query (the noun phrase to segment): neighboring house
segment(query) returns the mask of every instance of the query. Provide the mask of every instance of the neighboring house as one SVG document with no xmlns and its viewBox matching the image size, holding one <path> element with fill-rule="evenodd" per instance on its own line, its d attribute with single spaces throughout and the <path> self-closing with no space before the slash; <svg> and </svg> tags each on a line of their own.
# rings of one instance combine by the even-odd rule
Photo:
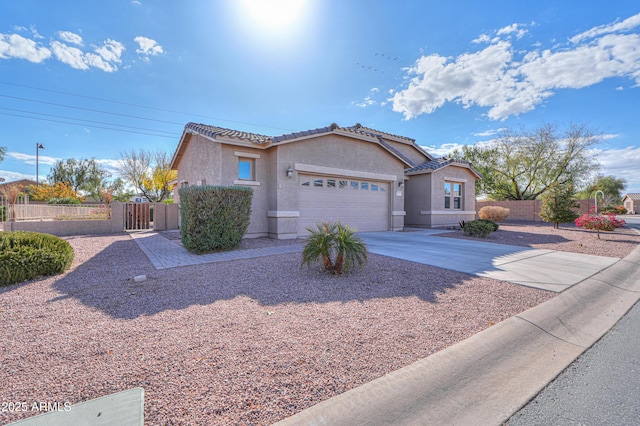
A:
<svg viewBox="0 0 640 426">
<path fill-rule="evenodd" d="M 640 193 L 628 193 L 623 197 L 622 201 L 625 208 L 630 214 L 640 214 Z"/>
<path fill-rule="evenodd" d="M 187 123 L 171 162 L 171 168 L 178 171 L 178 188 L 190 185 L 239 185 L 253 188 L 252 214 L 247 237 L 268 236 L 279 239 L 296 238 L 307 233 L 306 229 L 320 222 L 338 220 L 361 231 L 401 231 L 405 226 L 436 227 L 457 225 L 459 221 L 475 219 L 475 181 L 481 177 L 468 163 L 445 159 L 435 159 L 417 145 L 413 139 L 374 130 L 357 124 L 349 127 L 332 126 L 277 136 L 268 136 L 194 123 Z M 174 193 L 174 202 L 179 204 L 179 190 Z"/>
<path fill-rule="evenodd" d="M 3 187 L 7 187 L 13 185 L 17 185 L 21 188 L 25 188 L 29 186 L 35 186 L 37 181 L 28 179 L 23 179 L 21 180 L 14 181 L 8 182 L 0 181 L 0 188 Z"/>
</svg>

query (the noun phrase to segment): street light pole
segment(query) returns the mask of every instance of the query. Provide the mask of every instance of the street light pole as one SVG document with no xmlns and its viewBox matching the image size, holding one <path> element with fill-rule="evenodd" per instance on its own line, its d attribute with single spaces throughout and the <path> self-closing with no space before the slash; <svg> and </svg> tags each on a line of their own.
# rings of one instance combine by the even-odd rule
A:
<svg viewBox="0 0 640 426">
<path fill-rule="evenodd" d="M 37 143 L 36 146 L 36 187 L 39 186 L 39 151 L 40 149 L 44 149 L 44 145 L 41 143 Z"/>
</svg>

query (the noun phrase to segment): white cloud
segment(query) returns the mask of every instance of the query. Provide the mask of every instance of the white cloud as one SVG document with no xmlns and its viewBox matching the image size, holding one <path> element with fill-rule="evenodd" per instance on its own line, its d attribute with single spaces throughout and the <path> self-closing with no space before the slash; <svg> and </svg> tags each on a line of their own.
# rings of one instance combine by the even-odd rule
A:
<svg viewBox="0 0 640 426">
<path fill-rule="evenodd" d="M 638 172 L 638 164 L 640 164 L 640 147 L 630 146 L 623 148 L 599 149 L 593 150 L 602 166 L 602 173 L 606 175 L 612 175 L 618 178 L 624 178 L 627 182 L 627 186 L 626 190 L 629 192 L 640 192 L 640 175 Z"/>
<path fill-rule="evenodd" d="M 138 36 L 133 39 L 137 44 L 138 42 L 139 48 L 135 51 L 139 54 L 148 59 L 149 56 L 156 56 L 160 54 L 164 53 L 164 49 L 154 40 L 146 37 Z"/>
<path fill-rule="evenodd" d="M 78 48 L 69 46 L 63 43 L 56 41 L 51 41 L 51 47 L 56 58 L 60 61 L 76 69 L 85 70 L 89 69 L 89 67 L 85 61 L 83 52 Z"/>
<path fill-rule="evenodd" d="M 36 39 L 45 39 L 45 37 L 39 34 L 35 27 L 35 25 L 31 25 L 30 28 L 30 32 L 31 30 L 32 36 Z"/>
<path fill-rule="evenodd" d="M 361 108 L 365 108 L 369 106 L 376 105 L 377 102 L 374 100 L 369 96 L 367 96 L 363 101 L 355 104 L 356 106 Z"/>
<path fill-rule="evenodd" d="M 621 22 L 598 26 L 575 36 L 569 39 L 573 43 L 578 43 L 588 39 L 596 37 L 600 35 L 628 31 L 640 25 L 640 13 L 626 19 Z"/>
<path fill-rule="evenodd" d="M 26 174 L 17 172 L 2 170 L 0 170 L 0 177 L 6 180 L 2 183 L 7 183 L 21 180 L 25 179 L 29 179 L 33 180 L 35 177 L 35 171 L 34 169 L 34 174 Z"/>
<path fill-rule="evenodd" d="M 24 59 L 34 63 L 40 63 L 47 59 L 51 56 L 51 51 L 45 47 L 34 41 L 17 34 L 0 34 L 0 59 L 9 59 L 11 58 Z"/>
<path fill-rule="evenodd" d="M 498 30 L 496 34 L 499 36 L 504 35 L 514 35 L 517 39 L 521 39 L 523 36 L 527 34 L 527 30 L 521 28 L 521 24 L 520 24 L 515 23 L 508 26 L 502 28 Z"/>
<path fill-rule="evenodd" d="M 473 40 L 472 39 L 472 43 L 476 44 L 485 43 L 489 43 L 491 40 L 490 36 L 486 34 L 481 34 L 480 36 Z"/>
<path fill-rule="evenodd" d="M 143 4 L 140 1 L 136 0 L 132 0 L 131 3 L 137 6 L 141 6 Z"/>
<path fill-rule="evenodd" d="M 6 157 L 16 160 L 21 161 L 26 164 L 36 165 L 36 154 L 27 154 L 16 152 L 12 152 L 10 151 L 6 153 Z M 38 163 L 41 165 L 55 165 L 58 160 L 60 159 L 43 155 L 38 155 Z"/>
<path fill-rule="evenodd" d="M 101 58 L 108 62 L 121 63 L 121 56 L 126 47 L 123 44 L 117 41 L 111 39 L 107 39 L 103 44 L 103 46 L 96 48 L 95 52 L 99 54 Z"/>
<path fill-rule="evenodd" d="M 106 159 L 96 159 L 95 162 L 112 172 L 118 172 L 122 165 L 122 161 L 120 160 Z"/>
<path fill-rule="evenodd" d="M 450 154 L 455 150 L 460 150 L 465 144 L 453 143 L 446 143 L 438 146 L 434 145 L 422 145 L 421 148 L 422 148 L 431 155 L 437 158 L 440 157 L 446 156 Z"/>
<path fill-rule="evenodd" d="M 59 38 L 64 41 L 68 43 L 74 44 L 80 46 L 84 45 L 83 44 L 83 40 L 81 36 L 71 32 L 67 31 L 59 31 L 58 34 Z"/>
<path fill-rule="evenodd" d="M 493 120 L 500 120 L 532 110 L 546 99 L 554 95 L 555 90 L 569 88 L 578 89 L 596 84 L 612 77 L 634 79 L 640 86 L 640 34 L 612 34 L 608 31 L 602 37 L 594 39 L 588 43 L 544 50 L 516 51 L 510 39 L 499 39 L 483 49 L 472 53 L 465 53 L 455 58 L 447 58 L 436 54 L 420 57 L 406 73 L 410 78 L 406 88 L 396 92 L 392 99 L 394 111 L 402 113 L 406 119 L 432 113 L 445 104 L 451 102 L 460 104 L 465 108 L 476 106 L 488 108 L 487 116 Z M 500 36 L 515 35 L 517 39 L 526 33 L 517 23 L 498 30 Z M 608 28 L 629 27 L 628 20 Z M 596 33 L 604 34 L 602 29 Z"/>
<path fill-rule="evenodd" d="M 51 47 L 57 59 L 73 68 L 83 70 L 88 70 L 91 66 L 100 69 L 106 72 L 113 72 L 118 70 L 116 63 L 121 63 L 121 55 L 124 50 L 124 45 L 114 40 L 109 39 L 104 42 L 103 46 L 95 48 L 95 53 L 86 53 L 79 49 L 57 41 L 51 41 Z"/>
<path fill-rule="evenodd" d="M 482 132 L 474 133 L 473 136 L 480 137 L 491 137 L 496 135 L 501 132 L 506 130 L 506 128 L 499 128 L 497 129 L 493 129 Z"/>
</svg>

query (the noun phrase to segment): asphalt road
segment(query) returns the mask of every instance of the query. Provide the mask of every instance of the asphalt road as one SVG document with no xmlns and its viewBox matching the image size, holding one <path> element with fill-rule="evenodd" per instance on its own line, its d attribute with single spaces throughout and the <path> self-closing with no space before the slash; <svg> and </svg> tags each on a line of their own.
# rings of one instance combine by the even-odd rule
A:
<svg viewBox="0 0 640 426">
<path fill-rule="evenodd" d="M 640 356 L 638 352 L 640 348 L 640 303 L 634 306 L 604 337 L 588 350 L 526 406 L 512 417 L 507 424 L 511 426 L 526 425 L 635 425 L 640 424 Z M 640 216 L 628 216 L 624 218 L 630 227 L 640 230 Z"/>
</svg>

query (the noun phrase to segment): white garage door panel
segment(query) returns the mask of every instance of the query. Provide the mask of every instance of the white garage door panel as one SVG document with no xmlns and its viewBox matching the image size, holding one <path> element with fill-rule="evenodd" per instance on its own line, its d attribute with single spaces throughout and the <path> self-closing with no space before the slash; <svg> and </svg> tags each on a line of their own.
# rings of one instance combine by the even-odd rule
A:
<svg viewBox="0 0 640 426">
<path fill-rule="evenodd" d="M 300 175 L 300 214 L 298 232 L 301 236 L 307 234 L 306 228 L 314 228 L 317 223 L 339 221 L 355 228 L 359 231 L 384 231 L 389 229 L 389 184 L 385 182 L 369 181 L 345 178 L 331 178 L 319 176 Z"/>
</svg>

